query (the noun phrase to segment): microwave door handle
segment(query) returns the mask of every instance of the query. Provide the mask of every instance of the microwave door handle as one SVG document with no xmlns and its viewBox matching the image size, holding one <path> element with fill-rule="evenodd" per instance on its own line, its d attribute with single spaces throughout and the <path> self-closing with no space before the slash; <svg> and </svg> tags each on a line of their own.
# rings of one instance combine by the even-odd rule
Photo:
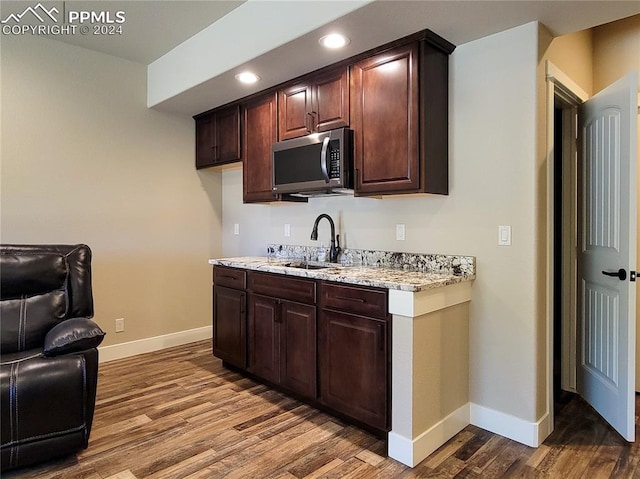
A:
<svg viewBox="0 0 640 479">
<path fill-rule="evenodd" d="M 327 152 L 330 140 L 329 136 L 324 138 L 322 147 L 320 160 L 321 166 L 321 170 L 326 183 L 329 183 L 330 180 L 327 168 Z"/>
</svg>

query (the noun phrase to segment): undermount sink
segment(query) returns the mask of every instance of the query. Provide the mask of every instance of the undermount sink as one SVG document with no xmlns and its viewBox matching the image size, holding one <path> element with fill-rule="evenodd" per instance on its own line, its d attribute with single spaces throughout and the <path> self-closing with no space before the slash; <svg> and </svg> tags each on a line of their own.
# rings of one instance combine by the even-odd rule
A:
<svg viewBox="0 0 640 479">
<path fill-rule="evenodd" d="M 282 265 L 286 267 L 291 267 L 301 269 L 316 270 L 329 268 L 337 266 L 332 264 L 326 265 L 314 264 L 310 264 L 302 262 L 289 262 L 291 263 L 286 263 Z"/>
</svg>

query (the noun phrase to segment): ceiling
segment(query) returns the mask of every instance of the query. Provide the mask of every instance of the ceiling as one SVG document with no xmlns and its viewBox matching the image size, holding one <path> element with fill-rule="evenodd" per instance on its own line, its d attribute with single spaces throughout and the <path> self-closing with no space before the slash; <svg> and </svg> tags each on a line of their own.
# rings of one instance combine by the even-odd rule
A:
<svg viewBox="0 0 640 479">
<path fill-rule="evenodd" d="M 252 66 L 265 68 L 259 73 L 264 79 L 256 89 L 263 89 L 299 75 L 423 29 L 428 28 L 456 45 L 460 45 L 494 33 L 533 21 L 542 22 L 554 36 L 570 33 L 634 15 L 640 14 L 640 1 L 590 0 L 545 1 L 509 0 L 491 1 L 479 0 L 379 0 L 373 1 L 330 23 L 281 45 L 264 45 L 266 53 L 251 61 Z M 246 2 L 240 1 L 201 0 L 167 1 L 81 1 L 69 0 L 65 2 L 40 2 L 47 7 L 55 6 L 61 11 L 125 11 L 126 17 L 122 35 L 58 35 L 51 38 L 148 65 Z M 229 69 L 228 74 L 221 74 L 187 90 L 154 107 L 162 110 L 190 116 L 241 97 L 252 91 L 239 90 Z M 342 52 L 330 55 L 325 53 L 310 54 L 317 45 L 318 35 L 334 27 L 347 33 L 352 39 L 351 44 Z M 26 5 L 34 5 L 38 0 L 13 2 L 3 0 L 0 4 L 0 17 L 4 20 L 9 14 L 23 12 Z M 266 0 L 273 4 L 273 8 L 287 15 L 287 1 Z M 255 30 L 246 25 L 237 25 L 237 35 L 254 36 Z M 218 49 L 232 50 L 236 46 L 232 37 L 223 45 L 212 45 L 213 54 Z M 329 10 L 335 0 L 321 0 Z M 246 8 L 265 0 L 249 0 Z M 303 0 L 316 3 L 320 0 Z"/>
<path fill-rule="evenodd" d="M 95 1 L 49 1 L 33 0 L 10 1 L 0 0 L 0 17 L 4 20 L 12 13 L 20 13 L 28 6 L 40 3 L 49 9 L 56 7 L 60 13 L 71 10 L 80 11 L 106 11 L 114 13 L 118 11 L 126 12 L 122 35 L 49 35 L 49 37 L 61 41 L 147 65 L 216 21 L 245 1 L 200 0 L 168 1 L 140 0 L 118 1 L 105 0 Z"/>
</svg>

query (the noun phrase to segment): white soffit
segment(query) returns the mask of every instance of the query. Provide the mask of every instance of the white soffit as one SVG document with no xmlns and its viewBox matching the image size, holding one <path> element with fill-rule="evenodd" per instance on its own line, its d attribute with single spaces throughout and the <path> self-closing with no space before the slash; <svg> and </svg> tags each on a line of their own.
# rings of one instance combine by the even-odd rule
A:
<svg viewBox="0 0 640 479">
<path fill-rule="evenodd" d="M 271 1 L 249 0 L 155 61 L 148 65 L 147 96 L 148 107 L 153 107 L 204 82 L 228 72 L 235 74 L 238 67 L 313 30 L 371 2 L 373 0 L 327 1 Z M 257 84 L 256 92 L 265 86 Z"/>
<path fill-rule="evenodd" d="M 539 1 L 519 0 L 371 0 L 351 1 L 315 0 L 290 1 L 278 0 L 249 0 L 148 66 L 148 106 L 158 110 L 189 116 L 214 108 L 424 29 L 429 29 L 457 46 L 515 27 L 536 21 L 545 25 L 555 37 L 589 28 L 640 13 L 640 1 L 594 0 Z M 335 30 L 350 37 L 351 43 L 343 49 L 331 51 L 319 47 L 318 38 Z M 239 84 L 233 77 L 243 69 L 249 69 L 262 77 L 262 81 L 250 86 Z"/>
</svg>

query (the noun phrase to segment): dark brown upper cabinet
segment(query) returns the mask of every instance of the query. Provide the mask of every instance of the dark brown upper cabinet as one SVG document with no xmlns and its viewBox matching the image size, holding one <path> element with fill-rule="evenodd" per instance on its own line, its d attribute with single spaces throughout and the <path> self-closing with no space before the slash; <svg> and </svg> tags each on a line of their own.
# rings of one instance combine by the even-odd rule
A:
<svg viewBox="0 0 640 479">
<path fill-rule="evenodd" d="M 271 147 L 277 140 L 277 96 L 274 92 L 242 105 L 242 117 L 244 125 L 243 134 L 243 203 L 276 201 L 277 197 L 272 191 L 271 187 L 272 173 L 272 158 Z"/>
<path fill-rule="evenodd" d="M 295 197 L 274 195 L 271 190 L 271 145 L 275 142 L 341 127 L 350 127 L 354 132 L 355 196 L 422 193 L 448 194 L 448 60 L 455 46 L 427 29 L 420 32 L 376 48 L 286 83 L 252 95 L 235 103 L 196 116 L 196 167 L 201 168 L 243 161 L 243 199 L 244 203 L 301 200 Z"/>
<path fill-rule="evenodd" d="M 354 64 L 351 71 L 351 126 L 354 132 L 355 193 L 360 196 L 386 194 L 417 193 L 448 194 L 448 53 L 423 40 L 384 51 Z"/>
<path fill-rule="evenodd" d="M 284 140 L 299 137 L 315 132 L 319 132 L 341 127 L 349 126 L 349 79 L 347 66 L 314 74 L 278 91 L 278 116 L 279 140 Z"/>
<path fill-rule="evenodd" d="M 241 161 L 240 114 L 240 109 L 237 104 L 200 115 L 195 117 L 196 125 L 196 168 L 203 168 Z"/>
</svg>

